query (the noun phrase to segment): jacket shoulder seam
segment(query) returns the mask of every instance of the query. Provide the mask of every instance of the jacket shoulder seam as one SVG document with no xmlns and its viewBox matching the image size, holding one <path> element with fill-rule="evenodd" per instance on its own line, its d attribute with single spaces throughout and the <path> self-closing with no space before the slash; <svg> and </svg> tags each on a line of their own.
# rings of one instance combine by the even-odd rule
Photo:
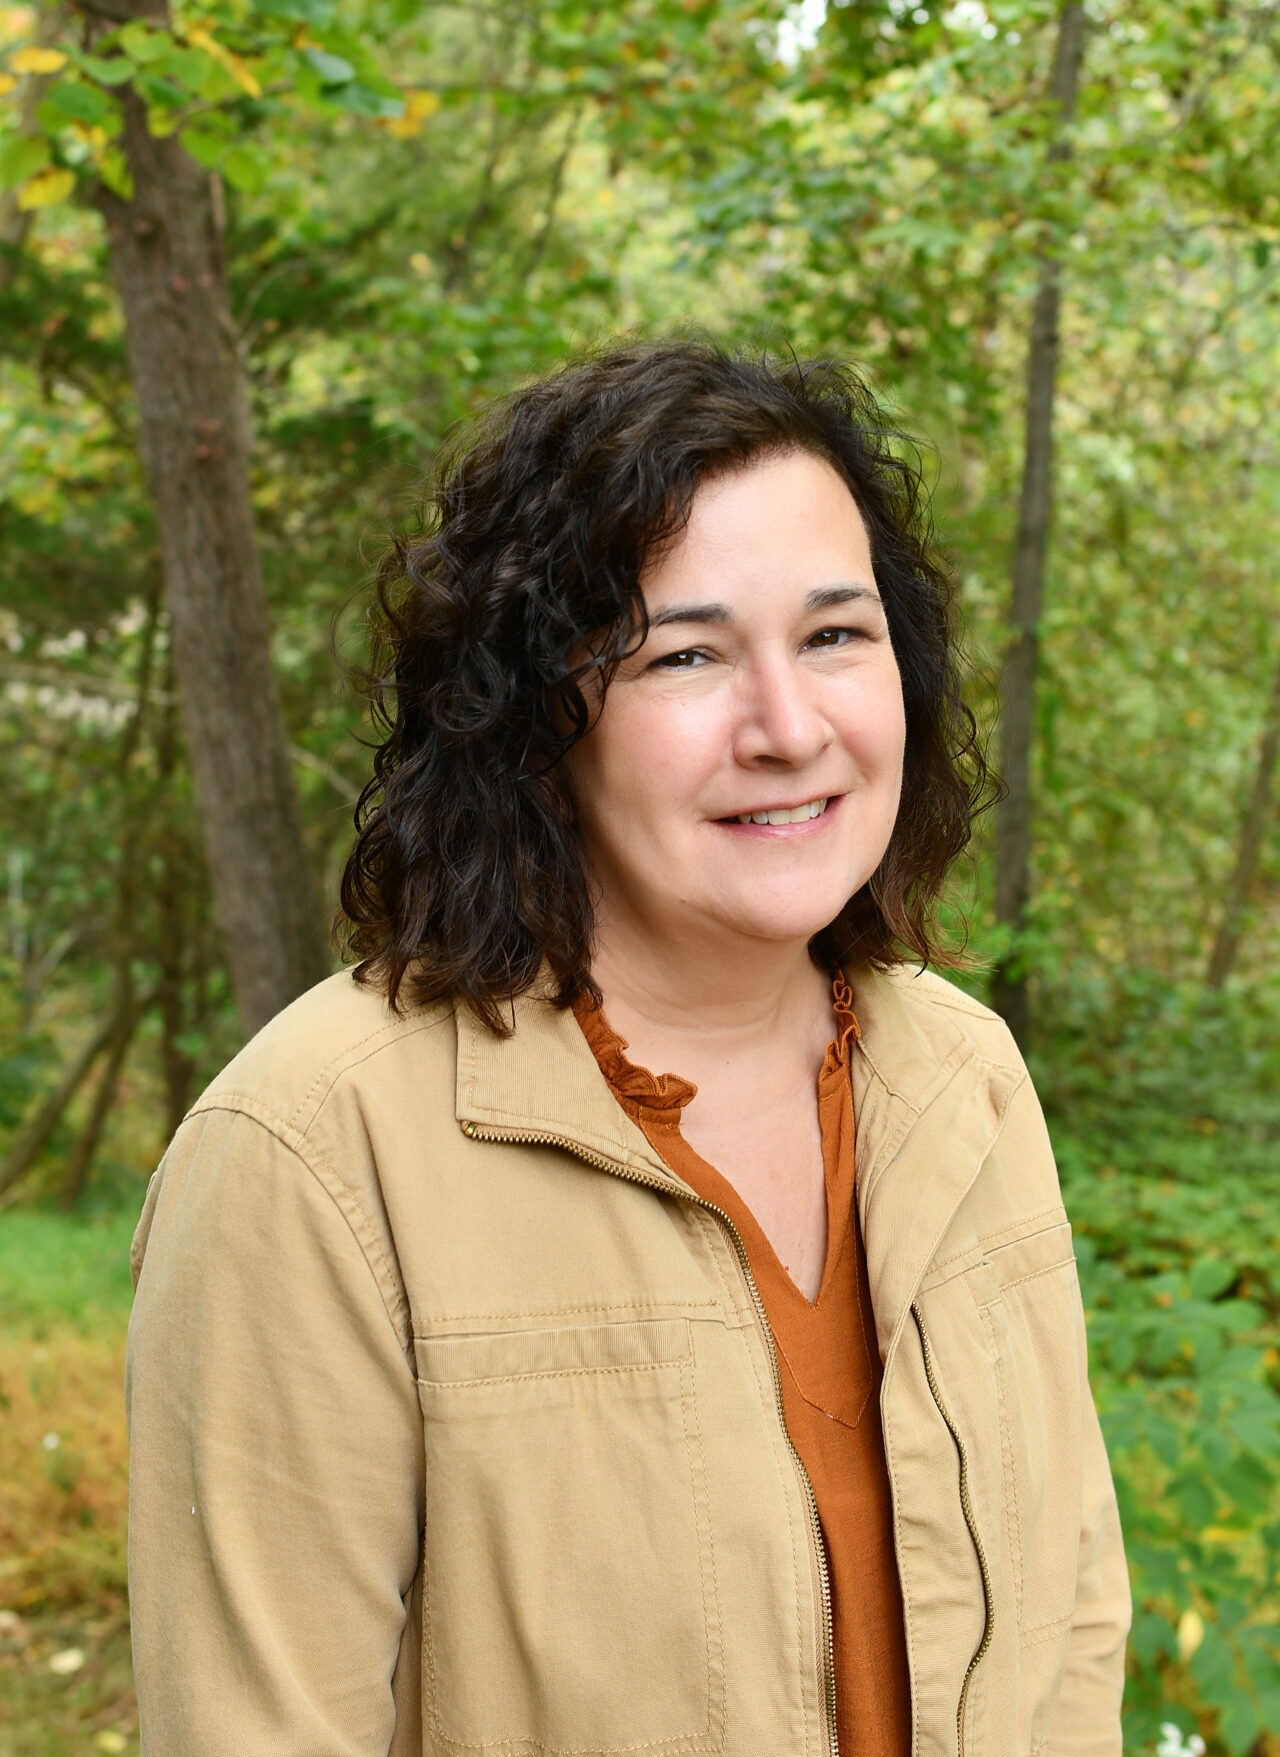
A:
<svg viewBox="0 0 1280 1757">
<path fill-rule="evenodd" d="M 413 1021 L 402 1019 L 389 1020 L 344 1047 L 319 1070 L 291 1113 L 294 1119 L 307 1118 L 306 1127 L 299 1131 L 304 1134 L 341 1078 L 361 1063 L 368 1060 L 391 1042 L 405 1039 L 442 1022 L 446 1015 L 443 1009 L 438 1008 L 429 1016 L 423 1016 Z"/>
<path fill-rule="evenodd" d="M 406 1357 L 412 1355 L 412 1322 L 407 1300 L 397 1274 L 357 1194 L 340 1178 L 312 1141 L 282 1118 L 248 1094 L 225 1091 L 198 1101 L 189 1114 L 195 1116 L 217 1110 L 244 1116 L 278 1140 L 306 1168 L 343 1217 L 373 1279 L 388 1318 Z"/>
<path fill-rule="evenodd" d="M 1007 1026 L 998 1014 L 978 1003 L 968 1006 L 956 1004 L 946 998 L 930 996 L 924 998 L 928 1004 L 973 1019 L 977 1019 L 997 1025 L 1006 1030 Z M 1028 1071 L 1014 1044 L 1014 1059 L 1003 1058 L 999 1059 L 980 1050 L 969 1033 L 965 1032 L 966 1041 L 972 1045 L 975 1058 L 990 1067 L 1025 1077 Z"/>
</svg>

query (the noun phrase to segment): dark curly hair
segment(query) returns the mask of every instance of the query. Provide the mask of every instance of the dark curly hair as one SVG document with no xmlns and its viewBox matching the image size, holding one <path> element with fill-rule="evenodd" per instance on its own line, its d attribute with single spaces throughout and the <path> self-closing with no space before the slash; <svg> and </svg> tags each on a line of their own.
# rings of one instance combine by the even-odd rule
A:
<svg viewBox="0 0 1280 1757">
<path fill-rule="evenodd" d="M 823 935 L 825 956 L 850 963 L 957 962 L 939 942 L 932 912 L 949 865 L 964 846 L 989 782 L 972 715 L 961 700 L 950 581 L 935 555 L 922 479 L 863 381 L 839 362 L 731 353 L 703 340 L 614 346 L 509 396 L 443 459 L 414 534 L 398 537 L 378 568 L 372 665 L 364 674 L 382 740 L 356 813 L 357 837 L 342 878 L 340 928 L 361 980 L 382 986 L 391 1002 L 464 999 L 494 1031 L 508 1030 L 504 1007 L 549 965 L 561 1006 L 595 988 L 589 975 L 594 914 L 584 848 L 574 824 L 560 758 L 589 728 L 616 667 L 647 635 L 642 568 L 684 529 L 698 484 L 766 455 L 798 449 L 826 460 L 846 482 L 867 528 L 906 705 L 903 801 L 882 863 Z"/>
</svg>

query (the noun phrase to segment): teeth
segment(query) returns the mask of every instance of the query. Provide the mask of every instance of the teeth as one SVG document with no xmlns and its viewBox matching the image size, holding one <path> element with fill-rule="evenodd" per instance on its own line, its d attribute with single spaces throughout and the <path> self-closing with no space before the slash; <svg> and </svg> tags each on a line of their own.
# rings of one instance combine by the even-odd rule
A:
<svg viewBox="0 0 1280 1757">
<path fill-rule="evenodd" d="M 737 821 L 743 824 L 752 823 L 762 825 L 782 825 L 808 821 L 820 815 L 826 808 L 829 799 L 821 798 L 791 809 L 764 811 L 738 815 Z"/>
</svg>

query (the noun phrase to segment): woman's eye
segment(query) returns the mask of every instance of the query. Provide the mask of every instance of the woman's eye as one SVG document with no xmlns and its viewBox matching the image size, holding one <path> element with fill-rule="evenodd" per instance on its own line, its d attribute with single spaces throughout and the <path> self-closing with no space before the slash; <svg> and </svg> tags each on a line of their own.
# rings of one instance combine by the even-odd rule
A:
<svg viewBox="0 0 1280 1757">
<path fill-rule="evenodd" d="M 805 645 L 811 647 L 833 647 L 846 644 L 850 641 L 865 637 L 866 632 L 860 628 L 847 628 L 828 628 L 822 629 L 811 635 Z"/>
<path fill-rule="evenodd" d="M 705 657 L 698 649 L 684 649 L 661 657 L 653 661 L 654 667 L 671 670 L 689 669 L 697 665 Z"/>
</svg>

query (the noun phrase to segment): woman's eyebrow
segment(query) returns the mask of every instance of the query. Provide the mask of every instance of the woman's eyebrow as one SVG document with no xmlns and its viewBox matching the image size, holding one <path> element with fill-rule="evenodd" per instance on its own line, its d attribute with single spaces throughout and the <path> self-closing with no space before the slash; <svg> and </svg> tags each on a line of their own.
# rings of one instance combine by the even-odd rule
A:
<svg viewBox="0 0 1280 1757">
<path fill-rule="evenodd" d="M 651 629 L 674 624 L 690 623 L 707 624 L 725 624 L 734 621 L 733 609 L 722 603 L 679 604 L 662 607 L 649 615 L 648 624 Z M 881 604 L 880 595 L 871 587 L 855 584 L 839 584 L 811 590 L 806 596 L 804 607 L 808 613 L 860 600 Z"/>
<path fill-rule="evenodd" d="M 648 615 L 648 624 L 651 629 L 675 623 L 703 623 L 722 624 L 734 620 L 731 608 L 723 604 L 710 603 L 706 604 L 674 605 L 664 607 Z"/>
<path fill-rule="evenodd" d="M 857 584 L 841 584 L 812 590 L 806 597 L 805 608 L 808 612 L 830 608 L 840 604 L 862 600 L 881 605 L 882 601 L 878 592 L 868 586 Z"/>
</svg>

